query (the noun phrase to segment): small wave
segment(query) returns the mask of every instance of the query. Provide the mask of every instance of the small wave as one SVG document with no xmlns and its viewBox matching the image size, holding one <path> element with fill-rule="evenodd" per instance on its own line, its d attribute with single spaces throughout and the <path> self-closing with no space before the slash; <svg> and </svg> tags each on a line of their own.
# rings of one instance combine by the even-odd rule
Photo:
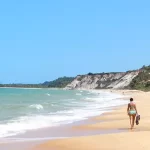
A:
<svg viewBox="0 0 150 150">
<path fill-rule="evenodd" d="M 93 94 L 89 92 L 88 94 L 87 92 L 88 95 Z"/>
<path fill-rule="evenodd" d="M 45 95 L 50 96 L 52 95 L 48 93 Z"/>
<path fill-rule="evenodd" d="M 81 96 L 79 95 L 83 95 L 80 93 L 76 93 L 76 95 Z"/>
<path fill-rule="evenodd" d="M 92 98 L 87 97 L 84 99 L 89 100 Z"/>
<path fill-rule="evenodd" d="M 88 101 L 92 101 L 95 102 L 93 101 L 97 102 L 102 100 L 102 98 L 97 98 L 87 97 L 83 100 Z"/>
<path fill-rule="evenodd" d="M 77 99 L 66 99 L 66 101 L 72 101 Z"/>
<path fill-rule="evenodd" d="M 28 106 L 31 108 L 35 108 L 39 110 L 44 108 L 43 107 L 41 104 L 40 104 L 35 104 Z"/>
</svg>

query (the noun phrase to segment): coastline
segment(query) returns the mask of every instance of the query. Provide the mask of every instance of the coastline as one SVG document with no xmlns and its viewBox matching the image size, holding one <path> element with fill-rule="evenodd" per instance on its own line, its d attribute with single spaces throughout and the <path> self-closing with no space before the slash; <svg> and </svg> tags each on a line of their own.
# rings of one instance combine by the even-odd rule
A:
<svg viewBox="0 0 150 150">
<path fill-rule="evenodd" d="M 62 125 L 58 127 L 51 127 L 39 129 L 31 131 L 27 131 L 27 132 L 23 134 L 10 137 L 8 137 L 8 139 L 15 139 L 11 144 L 11 141 L 6 142 L 7 144 L 4 144 L 4 148 L 5 146 L 5 145 L 9 147 L 12 145 L 14 145 L 16 146 L 15 148 L 17 150 L 17 146 L 15 145 L 24 145 L 23 143 L 26 143 L 30 148 L 32 145 L 34 146 L 47 141 L 50 140 L 62 138 L 69 138 L 76 137 L 93 135 L 104 134 L 119 132 L 121 131 L 113 130 L 105 131 L 99 130 L 101 131 L 87 130 L 81 130 L 77 128 L 80 126 L 88 125 L 100 122 L 102 122 L 94 118 L 100 117 L 98 116 L 100 115 L 96 115 L 91 117 L 90 116 L 85 120 L 79 121 L 69 124 Z M 109 108 L 109 111 L 102 114 L 100 116 L 102 115 L 102 116 L 106 114 L 111 112 L 113 110 L 120 108 L 120 106 L 113 106 Z M 97 93 L 102 92 L 109 92 L 110 94 L 110 90 L 89 90 L 87 91 L 92 91 Z M 123 100 L 124 94 L 123 97 L 121 95 L 121 93 L 118 93 L 122 98 Z M 16 142 L 17 139 L 23 140 L 20 142 L 18 141 Z M 60 134 L 56 133 L 56 131 L 59 131 Z M 7 141 L 7 137 L 6 140 Z M 0 147 L 1 149 L 1 145 Z"/>
<path fill-rule="evenodd" d="M 150 115 L 147 113 L 149 109 L 150 105 L 149 98 L 150 100 L 150 92 L 145 92 L 133 90 L 110 90 L 113 92 L 132 96 L 135 100 L 139 114 L 142 116 L 141 119 L 140 124 L 137 126 L 132 130 L 130 130 L 129 119 L 126 113 L 126 106 L 121 106 L 108 113 L 105 113 L 102 115 L 91 118 L 93 120 L 100 121 L 92 124 L 90 124 L 74 126 L 73 129 L 79 131 L 95 131 L 99 132 L 102 131 L 106 131 L 107 133 L 108 134 L 90 135 L 82 137 L 74 137 L 66 139 L 50 140 L 52 141 L 45 142 L 42 144 L 37 145 L 31 150 L 46 150 L 50 149 L 65 150 L 76 150 L 74 149 L 82 150 L 86 149 L 87 150 L 96 150 L 101 149 L 114 150 L 118 149 L 118 150 L 122 149 L 123 150 L 130 148 L 141 150 L 146 150 L 150 149 L 148 138 L 150 135 L 150 126 L 149 128 L 150 118 L 149 120 Z M 131 145 L 131 142 L 134 138 L 134 144 Z M 115 131 L 117 132 L 112 133 L 108 131 Z M 135 138 L 138 136 L 140 138 Z M 144 103 L 141 102 L 144 101 Z"/>
</svg>

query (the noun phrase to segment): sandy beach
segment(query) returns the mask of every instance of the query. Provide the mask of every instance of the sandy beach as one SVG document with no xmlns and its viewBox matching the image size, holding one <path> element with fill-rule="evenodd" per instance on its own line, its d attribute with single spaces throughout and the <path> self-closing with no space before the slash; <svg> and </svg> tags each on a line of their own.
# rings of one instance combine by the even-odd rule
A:
<svg viewBox="0 0 150 150">
<path fill-rule="evenodd" d="M 102 115 L 91 119 L 98 121 L 98 122 L 91 124 L 74 126 L 72 130 L 81 131 L 90 131 L 88 130 L 97 131 L 108 131 L 107 134 L 102 134 L 89 136 L 79 137 L 75 137 L 64 139 L 55 140 L 51 140 L 49 141 L 35 146 L 32 150 L 65 150 L 119 150 L 133 149 L 140 150 L 149 150 L 150 148 L 149 140 L 150 132 L 150 113 L 148 113 L 150 106 L 150 92 L 134 91 L 127 90 L 125 91 L 118 90 L 116 91 L 111 91 L 114 92 L 120 93 L 125 95 L 129 95 L 133 97 L 135 102 L 137 106 L 138 112 L 141 116 L 140 124 L 135 126 L 133 130 L 130 129 L 129 118 L 127 114 L 127 108 L 126 106 L 122 106 L 118 108 L 111 112 Z M 109 133 L 109 131 L 116 131 L 113 133 Z"/>
</svg>

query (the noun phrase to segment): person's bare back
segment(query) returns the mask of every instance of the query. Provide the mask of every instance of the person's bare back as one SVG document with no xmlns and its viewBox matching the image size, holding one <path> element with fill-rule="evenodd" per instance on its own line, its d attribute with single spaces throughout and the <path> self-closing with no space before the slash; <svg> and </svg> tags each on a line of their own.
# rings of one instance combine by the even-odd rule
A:
<svg viewBox="0 0 150 150">
<path fill-rule="evenodd" d="M 127 105 L 129 105 L 129 110 L 136 110 L 136 106 L 135 103 L 131 102 Z"/>
</svg>

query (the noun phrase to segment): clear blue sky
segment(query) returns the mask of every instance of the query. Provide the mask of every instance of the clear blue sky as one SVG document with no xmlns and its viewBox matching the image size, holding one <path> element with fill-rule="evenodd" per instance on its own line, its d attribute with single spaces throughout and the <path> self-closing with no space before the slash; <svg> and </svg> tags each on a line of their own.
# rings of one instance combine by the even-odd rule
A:
<svg viewBox="0 0 150 150">
<path fill-rule="evenodd" d="M 52 80 L 62 76 L 75 76 L 78 74 L 84 74 L 90 72 L 96 73 L 98 72 L 121 71 L 126 71 L 132 69 L 136 69 L 144 65 L 150 65 L 150 8 L 149 10 L 150 1 L 132 0 L 82 0 L 12 0 L 0 1 L 0 79 L 0 83 L 11 83 L 15 82 L 20 83 L 39 83 L 48 80 Z"/>
</svg>

